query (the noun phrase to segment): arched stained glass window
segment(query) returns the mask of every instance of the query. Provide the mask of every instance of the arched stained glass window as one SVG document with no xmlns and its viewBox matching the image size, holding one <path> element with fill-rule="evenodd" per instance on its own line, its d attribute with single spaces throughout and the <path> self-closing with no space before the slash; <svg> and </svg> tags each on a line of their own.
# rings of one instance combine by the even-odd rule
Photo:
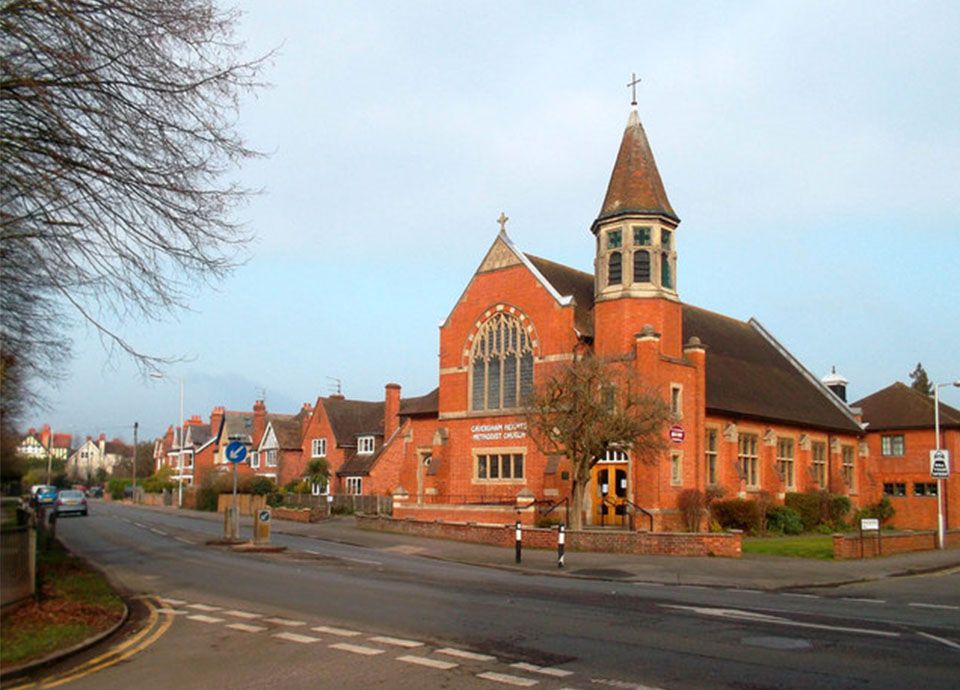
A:
<svg viewBox="0 0 960 690">
<path fill-rule="evenodd" d="M 622 256 L 620 252 L 613 252 L 609 255 L 608 268 L 608 285 L 617 285 L 622 283 Z"/>
<path fill-rule="evenodd" d="M 486 321 L 478 332 L 474 340 L 471 362 L 471 409 L 476 411 L 492 409 L 517 408 L 533 390 L 533 347 L 529 334 L 520 319 L 508 313 L 498 313 Z"/>
</svg>

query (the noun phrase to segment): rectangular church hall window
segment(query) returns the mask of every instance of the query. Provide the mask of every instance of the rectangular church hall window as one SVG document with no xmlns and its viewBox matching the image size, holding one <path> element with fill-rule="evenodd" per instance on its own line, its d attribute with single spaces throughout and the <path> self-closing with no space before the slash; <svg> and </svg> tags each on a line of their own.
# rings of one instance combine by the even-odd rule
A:
<svg viewBox="0 0 960 690">
<path fill-rule="evenodd" d="M 823 489 L 826 485 L 826 444 L 822 442 L 813 442 L 811 446 L 812 460 L 815 479 L 818 485 Z"/>
<path fill-rule="evenodd" d="M 521 454 L 513 454 L 513 478 L 518 479 L 523 478 L 524 472 L 524 456 Z"/>
<path fill-rule="evenodd" d="M 610 230 L 607 235 L 607 248 L 610 249 L 620 248 L 622 245 L 622 230 Z"/>
<path fill-rule="evenodd" d="M 707 475 L 707 481 L 709 485 L 717 485 L 717 443 L 718 433 L 717 429 L 707 429 L 705 433 L 705 451 Z"/>
<path fill-rule="evenodd" d="M 742 468 L 747 486 L 753 488 L 758 488 L 760 483 L 758 449 L 758 436 L 753 434 L 740 433 L 738 439 L 738 460 Z"/>
<path fill-rule="evenodd" d="M 881 438 L 881 455 L 886 456 L 903 457 L 905 448 L 904 437 L 901 433 L 901 435 L 883 435 Z"/>
<path fill-rule="evenodd" d="M 898 497 L 902 497 L 906 496 L 906 483 L 884 483 L 884 495 Z"/>
<path fill-rule="evenodd" d="M 651 228 L 646 226 L 633 226 L 633 241 L 635 246 L 651 246 Z"/>
<path fill-rule="evenodd" d="M 479 455 L 477 459 L 477 466 L 478 470 L 477 473 L 478 479 L 487 479 L 488 475 L 487 455 Z"/>
<path fill-rule="evenodd" d="M 924 483 L 918 482 L 914 484 L 914 496 L 936 497 L 938 493 L 937 488 L 937 482 Z"/>
</svg>

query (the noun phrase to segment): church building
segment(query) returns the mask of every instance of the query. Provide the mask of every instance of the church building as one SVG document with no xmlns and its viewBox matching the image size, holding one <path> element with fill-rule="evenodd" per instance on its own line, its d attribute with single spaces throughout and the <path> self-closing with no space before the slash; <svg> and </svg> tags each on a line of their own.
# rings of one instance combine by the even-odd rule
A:
<svg viewBox="0 0 960 690">
<path fill-rule="evenodd" d="M 528 525 L 547 513 L 561 517 L 570 491 L 571 466 L 563 456 L 544 456 L 528 435 L 521 403 L 550 370 L 583 352 L 632 365 L 640 378 L 664 397 L 672 411 L 667 450 L 656 464 L 637 460 L 628 449 L 612 450 L 594 466 L 585 512 L 585 524 L 621 525 L 660 531 L 682 528 L 678 499 L 684 489 L 721 489 L 726 497 L 752 498 L 766 491 L 777 501 L 787 492 L 823 489 L 849 496 L 856 507 L 875 494 L 865 469 L 868 447 L 856 413 L 812 374 L 755 319 L 742 321 L 682 302 L 683 261 L 676 248 L 681 221 L 668 198 L 637 110 L 630 113 L 599 215 L 583 226 L 594 236 L 594 272 L 590 274 L 521 251 L 508 236 L 504 214 L 498 235 L 440 328 L 439 387 L 407 415 L 401 406 L 397 432 L 385 440 L 383 455 L 400 481 L 394 492 L 394 516 L 510 524 L 518 517 Z"/>
</svg>

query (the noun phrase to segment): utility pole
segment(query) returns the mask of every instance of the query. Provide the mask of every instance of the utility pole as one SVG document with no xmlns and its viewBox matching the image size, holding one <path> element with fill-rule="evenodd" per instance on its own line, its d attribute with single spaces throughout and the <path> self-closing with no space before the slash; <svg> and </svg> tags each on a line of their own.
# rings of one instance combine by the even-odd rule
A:
<svg viewBox="0 0 960 690">
<path fill-rule="evenodd" d="M 134 422 L 133 429 L 133 448 L 132 471 L 132 486 L 133 492 L 132 494 L 133 502 L 136 503 L 136 488 L 137 466 L 138 438 L 138 422 Z"/>
</svg>

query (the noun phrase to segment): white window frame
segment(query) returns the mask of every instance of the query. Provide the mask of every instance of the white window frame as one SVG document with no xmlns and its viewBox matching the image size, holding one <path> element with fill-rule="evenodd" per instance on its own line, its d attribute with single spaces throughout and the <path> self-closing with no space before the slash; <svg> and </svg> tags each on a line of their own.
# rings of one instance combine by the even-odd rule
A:
<svg viewBox="0 0 960 690">
<path fill-rule="evenodd" d="M 326 437 L 318 437 L 311 440 L 311 458 L 321 458 L 326 457 Z"/>
<path fill-rule="evenodd" d="M 826 463 L 827 453 L 827 444 L 823 441 L 813 441 L 811 444 L 811 462 L 814 469 L 814 478 L 820 488 L 825 489 L 827 485 Z M 821 452 L 818 458 L 818 448 Z"/>
<path fill-rule="evenodd" d="M 483 484 L 526 484 L 527 463 L 526 448 L 485 448 L 483 449 L 475 449 L 473 453 L 473 482 Z M 516 456 L 520 456 L 520 476 L 515 476 L 517 467 Z M 496 465 L 496 477 L 491 477 L 494 461 Z M 481 457 L 485 459 L 483 465 L 485 472 L 481 473 Z M 485 473 L 487 476 L 480 476 Z"/>
<path fill-rule="evenodd" d="M 856 493 L 856 478 L 855 455 L 854 446 L 845 444 L 841 446 L 841 465 L 844 478 L 849 488 L 849 493 Z"/>
<path fill-rule="evenodd" d="M 777 437 L 777 465 L 783 475 L 783 480 L 786 488 L 792 490 L 796 488 L 795 469 L 795 463 L 796 445 L 794 439 L 789 437 Z"/>
<path fill-rule="evenodd" d="M 375 437 L 371 435 L 357 437 L 357 453 L 360 455 L 366 455 L 374 453 L 375 449 Z"/>
<path fill-rule="evenodd" d="M 904 457 L 905 453 L 905 434 L 885 434 L 881 436 L 881 456 L 886 457 Z M 895 448 L 895 441 L 899 441 L 899 448 Z"/>
<path fill-rule="evenodd" d="M 249 455 L 251 468 L 260 468 L 260 459 L 259 452 L 255 450 L 252 450 Z"/>
<path fill-rule="evenodd" d="M 270 467 L 274 468 L 278 466 L 278 449 L 268 449 L 265 451 L 264 464 L 265 467 Z"/>
<path fill-rule="evenodd" d="M 760 438 L 759 434 L 750 432 L 741 432 L 738 437 L 738 459 L 742 464 L 745 475 L 745 482 L 748 489 L 759 489 L 761 482 L 759 457 L 760 455 Z M 745 452 L 744 446 L 748 439 L 752 439 L 751 453 Z M 742 440 L 745 444 L 740 444 Z"/>
<path fill-rule="evenodd" d="M 719 437 L 719 429 L 709 427 L 705 429 L 705 454 L 706 478 L 708 486 L 716 486 L 718 483 L 718 459 Z"/>
<path fill-rule="evenodd" d="M 359 476 L 348 476 L 346 479 L 346 491 L 348 495 L 362 495 L 362 490 L 363 478 Z"/>
</svg>

